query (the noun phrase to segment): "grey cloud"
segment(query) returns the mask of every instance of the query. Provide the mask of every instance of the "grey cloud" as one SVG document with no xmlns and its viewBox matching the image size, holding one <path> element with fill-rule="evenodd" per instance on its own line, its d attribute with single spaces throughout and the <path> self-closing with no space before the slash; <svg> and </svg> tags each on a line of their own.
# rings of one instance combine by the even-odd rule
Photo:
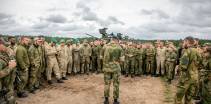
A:
<svg viewBox="0 0 211 104">
<path fill-rule="evenodd" d="M 51 15 L 47 18 L 46 19 L 47 21 L 55 23 L 63 23 L 67 22 L 67 18 L 61 15 L 57 14 L 58 15 Z"/>
<path fill-rule="evenodd" d="M 10 25 L 15 23 L 15 20 L 14 20 L 12 15 L 9 15 L 4 13 L 0 13 L 0 26 L 4 26 L 7 25 L 5 26 Z"/>
<path fill-rule="evenodd" d="M 170 16 L 166 13 L 163 11 L 158 9 L 154 9 L 150 10 L 143 9 L 142 11 L 141 9 L 141 14 L 146 15 L 154 15 L 158 17 L 160 19 L 164 18 L 162 19 L 168 19 Z"/>
</svg>

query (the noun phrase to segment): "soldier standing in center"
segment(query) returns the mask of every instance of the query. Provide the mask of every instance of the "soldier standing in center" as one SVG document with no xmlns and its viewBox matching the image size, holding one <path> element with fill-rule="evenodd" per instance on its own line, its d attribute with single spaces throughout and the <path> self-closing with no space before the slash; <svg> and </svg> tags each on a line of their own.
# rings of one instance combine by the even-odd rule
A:
<svg viewBox="0 0 211 104">
<path fill-rule="evenodd" d="M 146 52 L 146 73 L 147 75 L 150 74 L 153 76 L 155 73 L 154 65 L 155 59 L 154 61 L 155 57 L 154 59 L 155 55 L 155 51 L 151 43 L 147 44 L 147 45 L 146 49 L 147 47 Z"/>
<path fill-rule="evenodd" d="M 57 57 L 59 66 L 62 79 L 63 80 L 67 80 L 66 76 L 67 70 L 67 64 L 68 56 L 66 55 L 68 55 L 67 51 L 67 47 L 65 45 L 65 40 L 61 39 L 63 40 L 60 40 L 60 44 L 57 48 L 57 53 L 58 51 Z"/>
<path fill-rule="evenodd" d="M 18 68 L 17 66 L 17 71 L 19 75 L 18 76 L 20 77 L 21 81 L 22 82 L 18 83 L 17 88 L 17 93 L 18 97 L 26 97 L 28 96 L 24 90 L 24 89 L 26 86 L 28 82 L 28 72 L 30 65 L 28 54 L 28 48 L 27 50 L 30 40 L 28 37 L 22 36 L 24 37 L 21 37 L 20 43 L 17 48 L 16 53 L 16 57 Z"/>
<path fill-rule="evenodd" d="M 165 65 L 164 67 L 165 63 L 165 60 L 166 48 L 164 47 L 162 42 L 161 42 L 157 44 L 158 46 L 156 50 L 156 60 L 157 66 L 156 71 L 156 75 L 159 76 L 159 75 L 164 76 L 165 72 Z"/>
<path fill-rule="evenodd" d="M 89 74 L 89 70 L 90 66 L 89 68 L 90 62 L 90 60 L 92 52 L 91 47 L 89 45 L 87 40 L 84 40 L 83 45 L 80 49 L 80 56 L 82 60 L 81 59 L 82 63 L 81 68 L 81 72 L 82 74 L 85 73 L 85 70 L 87 74 Z"/>
<path fill-rule="evenodd" d="M 118 100 L 119 96 L 119 90 L 120 78 L 121 72 L 120 61 L 122 54 L 122 49 L 120 45 L 118 44 L 118 40 L 116 38 L 112 38 L 111 42 L 108 44 L 104 46 L 103 55 L 104 55 L 103 62 L 104 79 L 105 84 L 104 91 L 104 95 L 105 99 L 104 104 L 109 104 L 109 98 L 110 86 L 112 79 L 113 81 L 113 96 L 114 100 L 113 104 L 120 104 Z"/>
<path fill-rule="evenodd" d="M 58 53 L 56 47 L 56 41 L 57 43 L 56 39 L 52 38 L 51 41 L 50 46 L 46 46 L 46 50 L 44 51 L 46 51 L 47 59 L 47 67 L 46 72 L 47 80 L 49 84 L 53 84 L 52 77 L 51 79 L 52 74 L 52 70 L 56 76 L 57 82 L 59 83 L 63 83 L 63 81 L 61 79 L 61 75 L 58 64 L 57 59 L 57 55 Z"/>
</svg>

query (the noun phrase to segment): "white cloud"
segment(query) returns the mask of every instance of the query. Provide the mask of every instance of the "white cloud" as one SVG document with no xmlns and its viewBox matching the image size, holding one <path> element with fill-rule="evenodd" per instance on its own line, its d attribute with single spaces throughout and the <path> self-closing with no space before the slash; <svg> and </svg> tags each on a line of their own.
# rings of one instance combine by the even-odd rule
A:
<svg viewBox="0 0 211 104">
<path fill-rule="evenodd" d="M 84 36 L 85 33 L 95 34 L 96 36 L 100 36 L 97 29 L 104 27 L 109 27 L 108 32 L 121 33 L 128 35 L 133 38 L 148 39 L 178 39 L 186 37 L 184 36 L 192 35 L 199 38 L 211 39 L 211 19 L 210 20 L 211 14 L 210 10 L 211 8 L 211 0 L 61 0 L 1 0 L 0 9 L 0 29 L 1 33 L 8 34 L 37 34 L 58 35 L 75 37 L 79 37 Z"/>
</svg>

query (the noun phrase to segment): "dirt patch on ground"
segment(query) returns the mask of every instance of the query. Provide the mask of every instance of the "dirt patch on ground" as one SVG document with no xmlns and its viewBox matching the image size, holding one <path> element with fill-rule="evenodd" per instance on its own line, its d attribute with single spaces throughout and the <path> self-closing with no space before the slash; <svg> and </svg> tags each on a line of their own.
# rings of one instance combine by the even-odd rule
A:
<svg viewBox="0 0 211 104">
<path fill-rule="evenodd" d="M 51 86 L 48 85 L 40 90 L 36 91 L 36 94 L 29 94 L 29 97 L 20 99 L 18 99 L 18 104 L 103 104 L 104 99 L 103 94 L 104 89 L 103 74 L 95 75 L 97 74 L 93 74 L 91 75 L 80 75 L 72 77 L 69 77 L 69 80 L 65 81 L 65 83 L 63 84 L 59 84 L 55 83 Z M 120 100 L 121 104 L 164 104 L 165 98 L 165 93 L 164 93 L 166 89 L 164 83 L 161 78 L 157 78 L 146 76 L 139 77 L 133 78 L 128 77 L 126 78 L 122 76 L 121 78 L 120 87 Z M 112 90 L 111 93 L 110 102 L 114 101 L 113 100 L 112 95 Z"/>
</svg>

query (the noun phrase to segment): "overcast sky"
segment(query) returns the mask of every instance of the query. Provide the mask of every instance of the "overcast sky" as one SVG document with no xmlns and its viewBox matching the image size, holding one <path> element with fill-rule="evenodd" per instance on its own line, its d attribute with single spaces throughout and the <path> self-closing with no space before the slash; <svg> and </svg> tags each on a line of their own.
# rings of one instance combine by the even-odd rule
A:
<svg viewBox="0 0 211 104">
<path fill-rule="evenodd" d="M 56 36 L 56 35 L 72 37 L 82 37 L 86 36 L 85 33 L 93 34 L 99 37 L 98 29 L 104 27 L 108 27 L 108 33 L 112 32 L 116 33 L 120 32 L 129 36 L 133 38 L 146 39 L 178 39 L 183 38 L 190 35 L 196 37 L 204 39 L 211 39 L 211 0 L 0 0 L 0 33 L 5 34 L 27 34 L 34 35 L 39 34 Z"/>
</svg>

